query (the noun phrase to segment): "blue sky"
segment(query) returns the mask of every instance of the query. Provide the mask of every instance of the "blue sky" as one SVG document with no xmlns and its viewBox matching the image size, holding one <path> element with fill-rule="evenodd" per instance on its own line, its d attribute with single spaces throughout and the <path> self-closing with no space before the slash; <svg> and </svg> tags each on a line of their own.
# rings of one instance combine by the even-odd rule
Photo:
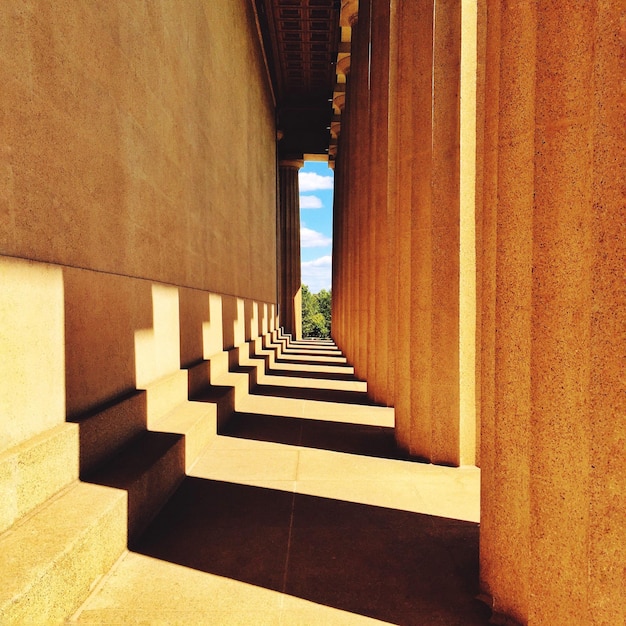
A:
<svg viewBox="0 0 626 626">
<path fill-rule="evenodd" d="M 317 293 L 322 289 L 331 289 L 332 218 L 333 192 L 333 170 L 329 168 L 327 162 L 306 161 L 299 173 L 300 197 L 301 243 L 302 283 L 307 285 L 312 293 Z"/>
</svg>

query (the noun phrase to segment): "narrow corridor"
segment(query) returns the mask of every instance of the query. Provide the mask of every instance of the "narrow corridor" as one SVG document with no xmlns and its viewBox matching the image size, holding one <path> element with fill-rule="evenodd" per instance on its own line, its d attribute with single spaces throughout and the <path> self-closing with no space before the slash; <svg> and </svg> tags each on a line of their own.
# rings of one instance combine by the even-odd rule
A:
<svg viewBox="0 0 626 626">
<path fill-rule="evenodd" d="M 359 381 L 331 342 L 307 340 L 291 343 L 259 377 L 257 386 L 240 402 L 225 431 L 215 436 L 174 495 L 131 551 L 125 553 L 72 620 L 81 624 L 274 624 L 289 625 L 390 623 L 412 625 L 470 626 L 488 624 L 488 610 L 476 600 L 478 572 L 479 471 L 474 467 L 450 468 L 405 461 L 396 455 L 393 437 L 393 409 L 373 405 L 367 400 L 365 383 Z"/>
</svg>

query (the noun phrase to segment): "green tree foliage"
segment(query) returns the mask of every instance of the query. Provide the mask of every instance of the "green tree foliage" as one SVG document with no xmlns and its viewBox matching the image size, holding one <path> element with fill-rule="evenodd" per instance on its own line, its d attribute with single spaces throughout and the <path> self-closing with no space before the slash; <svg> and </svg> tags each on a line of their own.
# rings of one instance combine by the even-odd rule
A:
<svg viewBox="0 0 626 626">
<path fill-rule="evenodd" d="M 304 337 L 315 337 L 326 338 L 330 337 L 331 323 L 331 292 L 322 289 L 318 294 L 312 294 L 307 285 L 302 285 L 302 331 Z"/>
</svg>

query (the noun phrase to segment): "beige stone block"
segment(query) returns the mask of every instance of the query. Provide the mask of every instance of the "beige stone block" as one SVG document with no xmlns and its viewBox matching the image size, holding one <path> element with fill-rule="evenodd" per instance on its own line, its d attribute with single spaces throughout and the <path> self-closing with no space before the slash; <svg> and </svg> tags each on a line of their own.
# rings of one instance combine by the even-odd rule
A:
<svg viewBox="0 0 626 626">
<path fill-rule="evenodd" d="M 87 596 L 94 581 L 107 572 L 126 547 L 126 496 L 123 492 L 99 486 L 76 483 L 72 488 L 37 511 L 37 513 L 10 533 L 5 533 L 0 540 L 1 579 L 0 594 L 0 619 L 7 624 L 48 624 L 60 621 L 73 613 Z"/>
<path fill-rule="evenodd" d="M 134 392 L 113 400 L 73 419 L 78 426 L 80 435 L 80 471 L 82 475 L 96 468 L 113 455 L 130 440 L 146 429 L 147 419 L 147 404 L 145 392 Z"/>
<path fill-rule="evenodd" d="M 78 428 L 71 424 L 63 424 L 23 443 L 12 451 L 17 458 L 16 488 L 17 494 L 17 517 L 23 516 L 44 501 L 78 478 L 78 457 L 79 453 Z"/>
<path fill-rule="evenodd" d="M 180 434 L 184 436 L 185 454 L 185 470 L 188 472 L 201 453 L 217 434 L 217 406 L 211 403 L 197 402 L 185 402 L 155 421 L 150 426 L 150 430 L 164 432 Z"/>
<path fill-rule="evenodd" d="M 65 418 L 65 373 L 63 279 L 61 270 L 48 265 L 0 257 L 0 280 L 2 287 L 2 297 L 0 305 L 0 401 L 3 416 L 0 425 L 0 450 L 9 448 L 63 422 Z"/>
<path fill-rule="evenodd" d="M 146 385 L 147 425 L 151 428 L 161 417 L 188 400 L 188 376 L 186 370 L 179 370 L 173 373 Z"/>
<path fill-rule="evenodd" d="M 67 410 L 68 415 L 75 416 L 136 389 L 135 343 L 134 338 L 135 332 L 152 327 L 153 321 L 151 288 L 149 283 L 123 277 L 70 268 L 65 268 L 63 275 L 65 290 L 65 355 Z"/>
<path fill-rule="evenodd" d="M 132 545 L 179 486 L 185 475 L 185 456 L 184 437 L 178 434 L 146 431 L 135 438 L 107 463 L 89 475 L 89 481 L 126 491 L 128 495 L 128 542 Z"/>
<path fill-rule="evenodd" d="M 135 356 L 136 384 L 137 388 L 141 388 L 178 370 L 180 366 L 179 309 L 178 290 L 170 286 L 152 284 L 151 288 L 153 319 L 151 328 L 135 330 Z"/>
</svg>

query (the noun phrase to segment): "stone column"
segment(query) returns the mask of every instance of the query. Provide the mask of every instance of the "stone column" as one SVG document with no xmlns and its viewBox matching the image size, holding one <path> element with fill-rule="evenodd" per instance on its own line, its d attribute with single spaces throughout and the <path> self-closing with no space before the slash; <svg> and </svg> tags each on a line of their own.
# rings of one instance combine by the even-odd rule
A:
<svg viewBox="0 0 626 626">
<path fill-rule="evenodd" d="M 412 455 L 428 459 L 431 455 L 431 255 L 432 75 L 433 0 L 421 0 L 409 3 L 396 0 L 391 5 L 391 32 L 393 36 L 391 51 L 390 120 L 389 151 L 390 157 L 389 198 L 395 223 L 393 227 L 394 236 L 396 285 L 393 304 L 395 309 L 389 332 L 395 333 L 395 379 L 396 439 L 400 448 Z"/>
<path fill-rule="evenodd" d="M 431 237 L 431 347 L 431 462 L 460 464 L 459 333 L 460 225 L 460 81 L 461 35 L 461 4 L 456 0 L 436 0 L 433 52 L 432 184 L 430 233 Z"/>
<path fill-rule="evenodd" d="M 479 16 L 478 20 L 482 53 L 479 63 L 479 77 L 484 85 L 479 98 L 479 105 L 483 102 L 483 125 L 478 127 L 479 150 L 477 160 L 477 184 L 482 186 L 477 192 L 476 220 L 477 240 L 477 269 L 480 329 L 479 342 L 480 349 L 478 363 L 480 386 L 480 409 L 481 445 L 480 456 L 481 478 L 481 528 L 480 549 L 481 569 L 480 574 L 482 590 L 490 595 L 489 581 L 493 580 L 493 571 L 497 566 L 495 540 L 498 528 L 497 511 L 500 505 L 495 472 L 496 455 L 495 444 L 495 309 L 497 209 L 499 104 L 500 6 L 487 0 L 479 0 L 478 7 Z"/>
<path fill-rule="evenodd" d="M 626 349 L 626 290 L 623 283 L 626 254 L 626 209 L 623 176 L 626 166 L 622 78 L 626 64 L 619 3 L 599 1 L 566 6 L 555 2 L 515 2 L 487 3 L 486 93 L 496 97 L 487 99 L 485 143 L 485 209 L 490 198 L 496 205 L 495 225 L 490 211 L 483 214 L 483 238 L 495 251 L 495 319 L 491 330 L 487 325 L 491 307 L 483 290 L 483 341 L 487 332 L 495 337 L 494 365 L 483 370 L 483 510 L 481 516 L 481 586 L 492 599 L 495 613 L 523 624 L 622 624 L 625 615 L 624 582 L 626 508 L 623 495 L 626 491 L 624 369 Z M 486 373 L 493 371 L 494 385 L 488 384 Z"/>
<path fill-rule="evenodd" d="M 279 265 L 281 269 L 280 276 L 281 287 L 280 292 L 280 319 L 285 332 L 291 335 L 295 339 L 302 339 L 301 280 L 299 194 L 298 173 L 303 164 L 303 160 L 280 160 L 279 165 L 279 201 L 280 213 L 281 245 Z"/>
<path fill-rule="evenodd" d="M 370 117 L 369 156 L 371 220 L 370 237 L 373 282 L 371 292 L 369 327 L 371 362 L 368 366 L 368 390 L 373 399 L 389 406 L 394 402 L 389 387 L 391 354 L 393 347 L 389 345 L 390 333 L 390 323 L 396 318 L 391 315 L 389 300 L 391 284 L 387 277 L 394 247 L 391 239 L 388 212 L 388 160 L 389 74 L 390 0 L 372 0 L 371 8 Z"/>
<path fill-rule="evenodd" d="M 625 219 L 624 98 L 624 45 L 615 45 L 620 35 L 624 38 L 624 2 L 586 2 L 567 7 L 554 2 L 536 2 L 535 167 L 533 230 L 533 310 L 531 332 L 531 514 L 529 591 L 532 602 L 530 613 L 538 623 L 618 623 L 625 618 L 624 548 L 626 439 L 625 386 L 626 356 Z"/>
<path fill-rule="evenodd" d="M 354 183 L 350 190 L 353 197 L 352 211 L 354 218 L 355 227 L 351 234 L 355 248 L 354 273 L 356 292 L 355 302 L 356 308 L 354 343 L 354 366 L 356 376 L 363 380 L 368 379 L 368 354 L 370 347 L 368 332 L 369 319 L 371 315 L 369 308 L 369 281 L 370 275 L 369 234 L 371 226 L 369 219 L 370 207 L 369 190 L 370 178 L 369 161 L 369 0 L 360 0 L 359 5 L 358 21 L 352 23 L 352 59 L 349 79 L 351 124 L 353 129 L 352 139 L 354 150 L 352 160 L 354 175 Z"/>
<path fill-rule="evenodd" d="M 342 147 L 347 148 L 344 154 L 344 205 L 346 213 L 346 219 L 344 233 L 347 265 L 345 279 L 348 285 L 346 317 L 346 356 L 353 365 L 358 376 L 360 368 L 359 352 L 362 340 L 360 332 L 359 289 L 358 208 L 360 201 L 357 184 L 358 170 L 356 163 L 356 156 L 358 152 L 358 105 L 356 81 L 353 77 L 357 74 L 360 61 L 354 49 L 355 32 L 357 28 L 355 13 L 350 20 L 352 36 L 351 72 L 347 78 L 345 108 L 342 116 L 345 120 L 342 132 Z"/>
</svg>

